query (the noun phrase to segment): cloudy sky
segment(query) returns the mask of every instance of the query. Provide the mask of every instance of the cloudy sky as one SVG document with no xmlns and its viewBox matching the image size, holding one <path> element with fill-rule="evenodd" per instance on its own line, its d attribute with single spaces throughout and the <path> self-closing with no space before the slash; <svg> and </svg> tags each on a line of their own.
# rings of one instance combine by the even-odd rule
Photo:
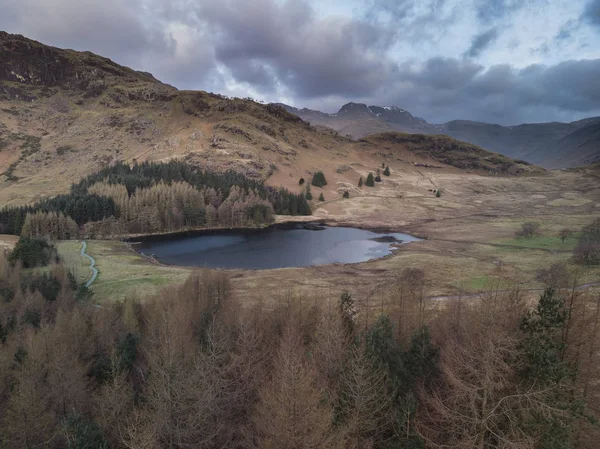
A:
<svg viewBox="0 0 600 449">
<path fill-rule="evenodd" d="M 152 72 L 159 79 L 182 89 L 201 89 L 233 96 L 247 97 L 334 112 L 347 101 L 399 106 L 436 124 L 457 118 L 508 124 L 549 121 L 569 121 L 600 114 L 600 0 L 0 0 L 0 29 L 21 34 L 54 46 L 93 51 L 135 69 Z"/>
</svg>

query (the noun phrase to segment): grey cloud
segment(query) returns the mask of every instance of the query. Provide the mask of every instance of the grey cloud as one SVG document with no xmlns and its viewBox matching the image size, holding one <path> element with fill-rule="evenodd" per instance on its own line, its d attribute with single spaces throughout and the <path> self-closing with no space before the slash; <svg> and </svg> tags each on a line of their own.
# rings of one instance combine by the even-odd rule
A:
<svg viewBox="0 0 600 449">
<path fill-rule="evenodd" d="M 196 19 L 211 29 L 218 38 L 214 42 L 216 57 L 241 82 L 252 82 L 259 77 L 259 87 L 270 79 L 279 81 L 292 88 L 297 95 L 307 98 L 334 94 L 355 95 L 365 92 L 373 92 L 393 73 L 395 65 L 386 58 L 385 52 L 391 41 L 386 33 L 370 23 L 342 18 L 317 19 L 306 3 L 288 1 L 282 5 L 273 0 L 261 0 L 251 3 L 241 0 L 235 0 L 228 3 L 212 0 L 203 2 L 196 7 Z M 260 61 L 261 70 L 249 69 L 244 60 Z"/>
<path fill-rule="evenodd" d="M 498 31 L 496 27 L 493 27 L 486 31 L 477 35 L 473 40 L 470 47 L 465 53 L 466 56 L 474 58 L 478 56 L 493 43 L 496 39 L 498 35 Z"/>
<path fill-rule="evenodd" d="M 502 18 L 532 2 L 532 0 L 478 0 L 476 3 L 476 11 L 479 18 L 485 22 L 491 22 Z"/>
<path fill-rule="evenodd" d="M 583 14 L 582 19 L 586 22 L 596 26 L 600 27 L 600 0 L 590 0 L 587 4 Z"/>
<path fill-rule="evenodd" d="M 527 121 L 567 120 L 600 113 L 600 60 L 571 60 L 553 66 L 533 65 L 519 71 L 507 64 L 484 67 L 475 60 L 498 36 L 503 25 L 486 21 L 501 20 L 521 6 L 517 1 L 499 0 L 477 3 L 483 33 L 474 38 L 464 58 L 436 57 L 399 63 L 392 57 L 397 46 L 419 39 L 435 42 L 453 22 L 463 3 L 449 0 L 371 0 L 369 12 L 362 18 L 320 17 L 306 0 L 172 0 L 103 0 L 82 2 L 78 0 L 3 0 L 8 7 L 0 16 L 0 29 L 17 32 L 52 45 L 93 51 L 135 68 L 152 72 L 157 78 L 181 88 L 200 89 L 238 95 L 252 88 L 252 95 L 273 101 L 285 98 L 299 107 L 334 110 L 347 101 L 400 106 L 435 123 L 461 118 L 510 124 Z M 580 22 L 566 23 L 553 41 L 568 40 Z M 600 0 L 595 0 L 587 5 L 587 21 L 598 18 Z M 526 0 L 525 5 L 543 0 Z"/>
<path fill-rule="evenodd" d="M 587 115 L 600 114 L 600 79 L 596 76 L 600 71 L 600 60 L 578 60 L 566 61 L 555 66 L 533 65 L 518 71 L 508 65 L 493 66 L 484 71 L 479 67 L 466 65 L 464 60 L 448 59 L 442 63 L 438 60 L 428 62 L 418 71 L 404 69 L 399 79 L 405 82 L 396 82 L 394 92 L 385 94 L 387 103 L 392 97 L 397 105 L 434 122 L 443 122 L 454 119 L 467 119 L 505 124 L 542 121 L 566 120 Z M 430 80 L 442 80 L 446 74 L 452 81 L 448 85 Z"/>
<path fill-rule="evenodd" d="M 105 0 L 101 2 L 87 2 L 83 8 L 81 2 L 76 0 L 58 0 L 43 2 L 32 0 L 20 0 L 9 3 L 11 14 L 0 16 L 0 28 L 11 30 L 57 46 L 80 49 L 91 50 L 101 54 L 110 55 L 117 59 L 125 60 L 130 59 L 150 49 L 169 51 L 169 41 L 152 27 L 142 21 L 133 4 L 116 0 Z"/>
</svg>

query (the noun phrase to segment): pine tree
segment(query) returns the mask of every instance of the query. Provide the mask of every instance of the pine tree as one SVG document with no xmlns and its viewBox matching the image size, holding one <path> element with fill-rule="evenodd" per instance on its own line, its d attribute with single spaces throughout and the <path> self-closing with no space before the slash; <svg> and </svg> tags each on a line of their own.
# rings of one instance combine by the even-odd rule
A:
<svg viewBox="0 0 600 449">
<path fill-rule="evenodd" d="M 374 182 L 374 178 L 372 173 L 369 173 L 366 180 L 365 185 L 369 187 L 373 187 L 375 185 Z"/>
<path fill-rule="evenodd" d="M 317 187 L 322 187 L 328 184 L 327 183 L 325 177 L 325 176 L 322 171 L 317 171 L 313 176 L 313 178 L 311 184 Z"/>
<path fill-rule="evenodd" d="M 310 187 L 310 185 L 307 185 L 306 187 L 306 191 L 305 196 L 306 200 L 311 201 L 313 198 Z"/>
<path fill-rule="evenodd" d="M 349 198 L 350 196 L 348 191 L 345 191 L 343 194 L 343 198 Z"/>
<path fill-rule="evenodd" d="M 383 172 L 384 175 L 386 176 L 390 176 L 390 173 L 389 166 L 386 166 L 384 171 Z"/>
<path fill-rule="evenodd" d="M 358 183 L 358 187 L 362 187 L 363 183 L 363 179 L 361 176 Z"/>
<path fill-rule="evenodd" d="M 319 201 L 324 202 L 322 201 L 326 201 L 325 200 L 323 193 L 321 192 L 319 197 Z"/>
<path fill-rule="evenodd" d="M 441 193 L 440 190 L 437 190 L 436 192 L 436 196 L 437 198 L 441 197 Z"/>
</svg>

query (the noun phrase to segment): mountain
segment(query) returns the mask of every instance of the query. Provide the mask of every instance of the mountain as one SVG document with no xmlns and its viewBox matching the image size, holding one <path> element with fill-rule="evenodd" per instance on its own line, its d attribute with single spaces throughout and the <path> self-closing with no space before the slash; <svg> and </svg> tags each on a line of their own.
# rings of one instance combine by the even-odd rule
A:
<svg viewBox="0 0 600 449">
<path fill-rule="evenodd" d="M 541 169 L 493 154 L 453 139 L 436 139 L 423 135 L 418 145 L 401 135 L 392 134 L 359 142 L 345 137 L 328 128 L 312 126 L 297 115 L 328 116 L 317 111 L 300 110 L 290 113 L 278 105 L 263 105 L 247 99 L 230 98 L 201 91 L 181 91 L 156 79 L 150 74 L 125 67 L 95 54 L 51 47 L 22 36 L 0 32 L 0 205 L 21 204 L 68 191 L 71 184 L 90 173 L 116 162 L 184 160 L 191 165 L 219 171 L 234 170 L 272 185 L 299 190 L 298 181 L 321 169 L 328 179 L 324 196 L 334 197 L 357 183 L 359 178 L 385 164 L 398 171 L 416 171 L 415 166 L 435 167 L 438 171 L 470 170 L 477 173 L 510 175 L 537 172 Z M 365 117 L 377 123 L 382 116 L 413 131 L 425 122 L 399 109 L 349 107 L 340 112 L 340 120 L 352 121 L 351 117 Z M 419 150 L 428 145 L 437 150 L 429 152 Z"/>
<path fill-rule="evenodd" d="M 549 168 L 564 168 L 588 164 L 600 159 L 600 138 L 595 130 L 600 124 L 600 117 L 591 118 L 569 123 L 554 122 L 509 126 L 462 120 L 456 120 L 437 125 L 429 123 L 422 118 L 414 116 L 407 111 L 394 106 L 370 106 L 352 102 L 345 105 L 334 115 L 306 109 L 299 109 L 281 104 L 290 112 L 313 124 L 329 127 L 344 135 L 357 139 L 373 133 L 392 131 L 427 134 L 444 134 L 466 142 L 472 143 L 494 152 L 500 153 L 512 158 L 520 159 Z"/>
</svg>

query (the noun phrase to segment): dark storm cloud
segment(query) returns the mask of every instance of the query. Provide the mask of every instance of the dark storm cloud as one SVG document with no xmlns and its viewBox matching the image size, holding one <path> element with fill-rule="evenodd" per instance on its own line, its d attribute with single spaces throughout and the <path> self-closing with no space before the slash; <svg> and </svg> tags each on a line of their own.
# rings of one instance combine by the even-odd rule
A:
<svg viewBox="0 0 600 449">
<path fill-rule="evenodd" d="M 596 26 L 600 27 L 600 0 L 590 0 L 587 4 L 582 17 L 586 22 Z"/>
<path fill-rule="evenodd" d="M 292 88 L 299 97 L 310 97 L 337 94 L 350 96 L 372 92 L 391 76 L 395 67 L 384 55 L 391 42 L 386 32 L 367 22 L 341 18 L 317 19 L 311 9 L 301 2 L 287 2 L 281 5 L 273 0 L 261 0 L 249 2 L 239 0 L 227 2 L 219 1 L 205 1 L 198 5 L 196 11 L 197 20 L 210 29 L 217 38 L 214 43 L 216 57 L 220 63 L 231 71 L 237 81 L 263 85 L 280 82 Z M 252 61 L 259 69 L 248 68 L 246 61 Z"/>
<path fill-rule="evenodd" d="M 540 7 L 544 0 L 472 0 L 479 22 L 476 28 L 460 29 L 468 48 L 457 48 L 452 57 L 464 53 L 464 58 L 414 54 L 415 59 L 398 62 L 398 48 L 407 47 L 417 41 L 435 48 L 446 31 L 457 33 L 453 26 L 464 11 L 465 3 L 461 0 L 368 0 L 366 12 L 360 17 L 322 16 L 305 0 L 102 0 L 81 2 L 77 0 L 4 0 L 0 29 L 23 34 L 51 45 L 93 51 L 135 68 L 152 72 L 157 78 L 181 88 L 201 89 L 242 96 L 252 95 L 274 101 L 286 98 L 296 105 L 331 111 L 348 101 L 400 106 L 435 123 L 461 118 L 510 124 L 526 121 L 569 120 L 584 114 L 600 114 L 600 60 L 567 61 L 551 66 L 535 65 L 519 70 L 507 64 L 485 67 L 477 61 L 503 33 L 509 16 L 522 7 Z M 568 42 L 582 21 L 576 19 L 565 23 L 552 41 L 538 41 L 537 54 L 542 54 L 546 44 L 549 55 L 554 47 Z M 593 0 L 586 8 L 585 22 L 599 24 L 600 0 Z"/>
<path fill-rule="evenodd" d="M 471 45 L 467 51 L 466 51 L 465 55 L 473 58 L 478 56 L 495 41 L 498 35 L 498 31 L 495 27 L 486 31 L 475 36 L 471 43 Z"/>
<path fill-rule="evenodd" d="M 600 114 L 600 78 L 596 76 L 600 71 L 600 60 L 566 61 L 555 66 L 533 65 L 518 71 L 506 64 L 493 66 L 486 70 L 479 66 L 456 59 L 435 59 L 429 61 L 418 70 L 404 68 L 399 75 L 404 82 L 396 82 L 393 93 L 386 92 L 387 101 L 394 100 L 396 104 L 435 122 L 442 122 L 453 119 L 468 119 L 508 124 L 537 121 L 569 120 L 572 115 Z M 446 76 L 450 81 L 443 81 Z"/>
</svg>

